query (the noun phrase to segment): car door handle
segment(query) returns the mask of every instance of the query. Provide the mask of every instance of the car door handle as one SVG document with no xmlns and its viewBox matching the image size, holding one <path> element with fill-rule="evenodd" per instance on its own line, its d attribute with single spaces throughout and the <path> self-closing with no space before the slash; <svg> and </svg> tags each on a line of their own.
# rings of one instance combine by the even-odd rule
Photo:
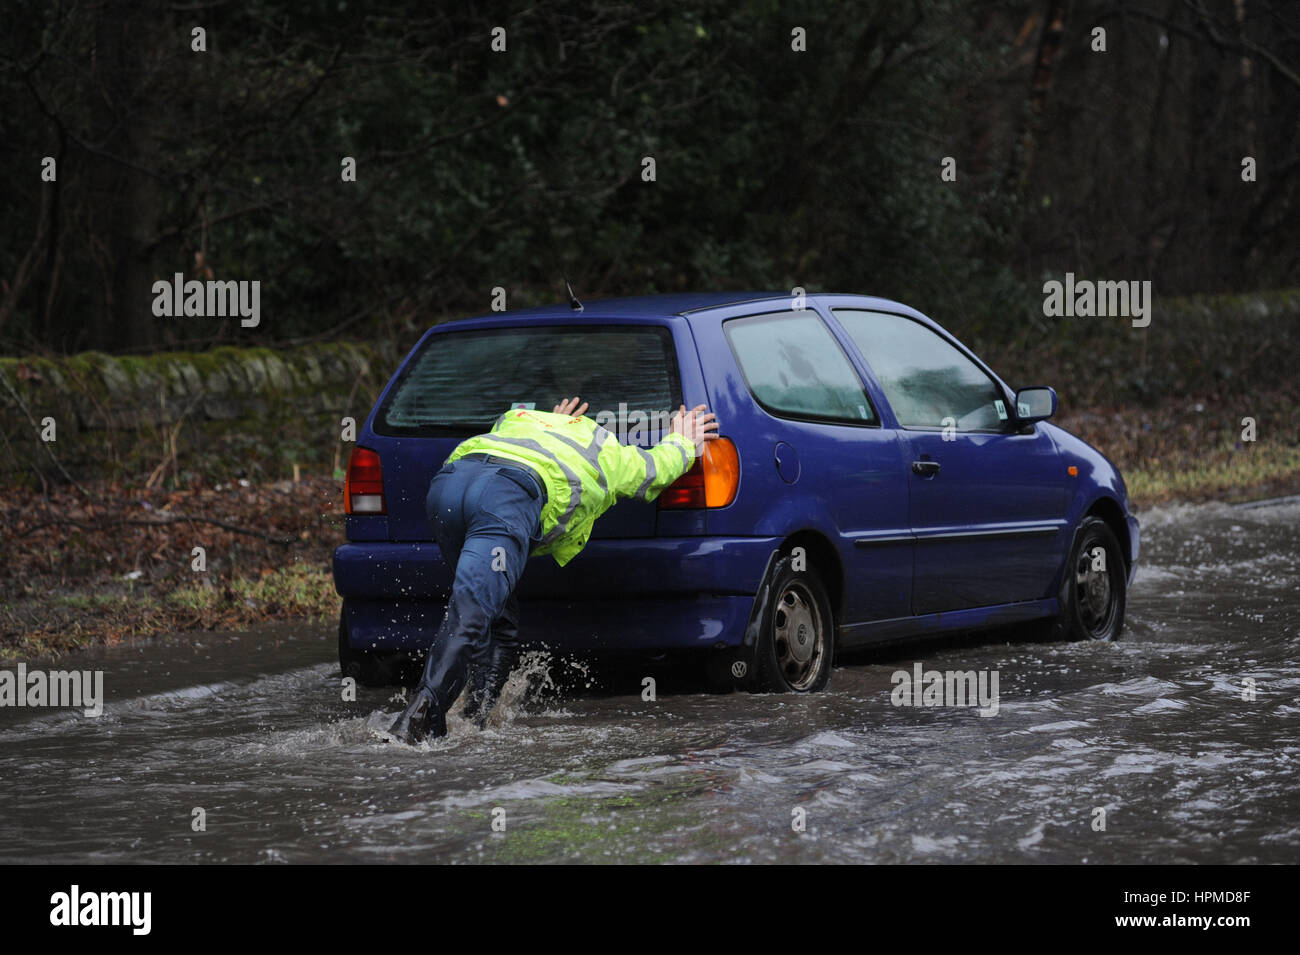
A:
<svg viewBox="0 0 1300 955">
<path fill-rule="evenodd" d="M 941 466 L 938 462 L 930 460 L 918 460 L 912 462 L 912 468 L 913 472 L 923 477 L 932 477 L 939 472 Z"/>
</svg>

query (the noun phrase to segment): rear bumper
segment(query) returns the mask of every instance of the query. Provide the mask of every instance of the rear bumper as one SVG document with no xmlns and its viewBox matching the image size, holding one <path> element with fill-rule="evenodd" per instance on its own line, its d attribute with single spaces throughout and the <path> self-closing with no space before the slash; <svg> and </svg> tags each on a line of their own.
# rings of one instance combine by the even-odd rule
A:
<svg viewBox="0 0 1300 955">
<path fill-rule="evenodd" d="M 528 643 L 562 649 L 612 649 L 667 650 L 739 645 L 770 555 L 779 546 L 780 538 L 692 538 L 593 540 L 567 567 L 559 568 L 549 556 L 530 559 L 520 582 L 521 637 Z M 359 649 L 422 649 L 429 645 L 442 618 L 453 575 L 435 544 L 418 542 L 356 542 L 338 547 L 333 561 L 335 588 L 344 599 L 344 612 L 352 645 Z"/>
<path fill-rule="evenodd" d="M 527 646 L 563 650 L 619 650 L 658 651 L 703 649 L 740 646 L 754 597 L 697 594 L 672 600 L 639 598 L 624 600 L 552 601 L 520 600 L 520 638 Z M 344 598 L 343 611 L 351 646 L 366 650 L 423 650 L 430 645 L 444 616 L 445 605 L 439 602 L 386 599 Z"/>
</svg>

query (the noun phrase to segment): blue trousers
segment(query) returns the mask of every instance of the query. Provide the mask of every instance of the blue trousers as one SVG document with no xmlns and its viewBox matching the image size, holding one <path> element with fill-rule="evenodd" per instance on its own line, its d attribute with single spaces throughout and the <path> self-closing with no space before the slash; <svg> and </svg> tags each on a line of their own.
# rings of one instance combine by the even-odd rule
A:
<svg viewBox="0 0 1300 955">
<path fill-rule="evenodd" d="M 445 713 L 463 690 L 471 666 L 475 675 L 467 711 L 490 710 L 518 656 L 518 603 L 514 593 L 530 551 L 541 542 L 541 513 L 546 501 L 543 487 L 529 469 L 498 458 L 490 462 L 474 458 L 461 458 L 444 466 L 431 482 L 426 501 L 426 511 L 443 558 L 455 573 L 445 616 L 429 650 L 421 685 L 429 689 Z"/>
</svg>

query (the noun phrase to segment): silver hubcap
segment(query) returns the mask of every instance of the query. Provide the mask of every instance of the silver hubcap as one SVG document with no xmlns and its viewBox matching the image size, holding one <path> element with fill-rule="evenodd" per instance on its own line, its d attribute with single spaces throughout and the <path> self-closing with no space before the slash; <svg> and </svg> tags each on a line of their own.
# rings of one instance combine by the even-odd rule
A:
<svg viewBox="0 0 1300 955">
<path fill-rule="evenodd" d="M 824 623 L 816 602 L 803 584 L 796 581 L 787 585 L 775 604 L 773 637 L 778 664 L 786 681 L 793 689 L 802 690 L 812 685 L 820 671 L 825 645 Z"/>
<path fill-rule="evenodd" d="M 1076 567 L 1075 592 L 1084 625 L 1093 633 L 1098 633 L 1104 630 L 1109 623 L 1113 602 L 1109 570 L 1094 569 L 1090 546 L 1084 546 Z M 1100 546 L 1094 540 L 1092 546 Z"/>
</svg>

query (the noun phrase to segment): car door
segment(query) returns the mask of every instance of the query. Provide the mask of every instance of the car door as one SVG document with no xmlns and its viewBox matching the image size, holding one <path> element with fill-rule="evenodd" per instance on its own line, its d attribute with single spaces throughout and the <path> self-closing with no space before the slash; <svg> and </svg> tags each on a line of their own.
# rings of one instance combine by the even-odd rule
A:
<svg viewBox="0 0 1300 955">
<path fill-rule="evenodd" d="M 912 611 L 919 615 L 1045 598 L 1059 564 L 1065 525 L 1065 472 L 1053 441 L 1044 427 L 1014 427 L 1004 388 L 954 342 L 921 321 L 906 316 L 863 309 L 838 308 L 833 313 L 873 373 L 898 422 L 909 465 L 909 518 L 916 543 L 912 597 Z"/>
<path fill-rule="evenodd" d="M 737 448 L 741 454 L 742 496 L 730 515 L 710 516 L 720 531 L 785 536 L 804 530 L 818 530 L 830 538 L 840 556 L 845 577 L 841 626 L 908 615 L 912 572 L 912 542 L 907 523 L 908 489 L 903 454 L 894 431 L 881 427 L 881 419 L 848 355 L 815 309 L 746 314 L 700 330 L 702 354 L 711 355 L 714 408 L 728 415 L 724 428 L 735 429 L 743 413 L 744 431 Z M 736 363 L 730 368 L 720 367 L 727 351 Z"/>
</svg>

